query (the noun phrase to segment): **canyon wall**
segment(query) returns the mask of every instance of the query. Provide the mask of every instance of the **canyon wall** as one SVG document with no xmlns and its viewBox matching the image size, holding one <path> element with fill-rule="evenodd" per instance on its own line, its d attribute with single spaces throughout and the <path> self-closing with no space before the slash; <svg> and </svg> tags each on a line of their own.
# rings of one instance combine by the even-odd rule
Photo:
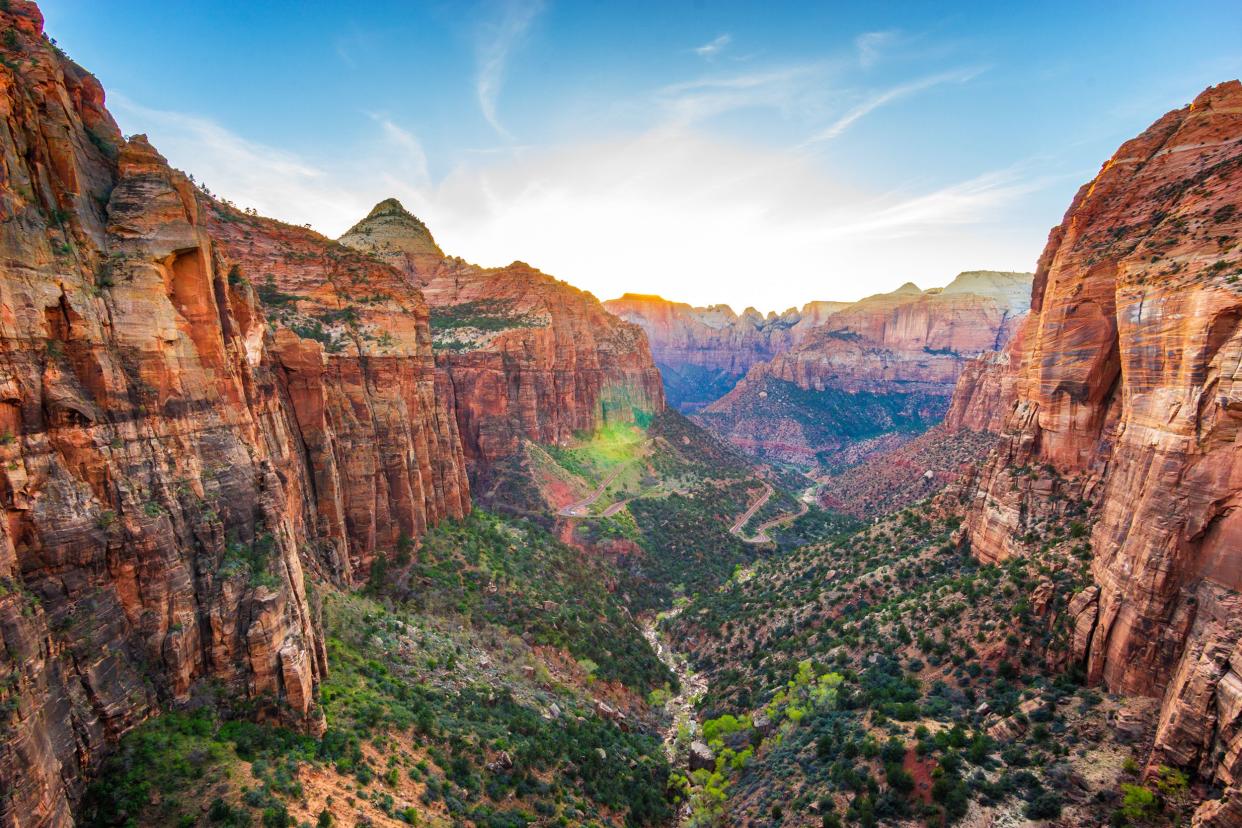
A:
<svg viewBox="0 0 1242 828">
<path fill-rule="evenodd" d="M 1089 501 L 1096 519 L 1091 534 L 1093 587 L 1073 600 L 1075 651 L 1085 662 L 1088 678 L 1118 692 L 1163 698 L 1154 761 L 1191 767 L 1229 787 L 1226 798 L 1203 806 L 1196 820 L 1203 824 L 1238 824 L 1242 813 L 1242 567 L 1242 441 L 1242 373 L 1242 84 L 1232 81 L 1204 91 L 1191 105 L 1168 114 L 1121 148 L 1076 196 L 1061 225 L 1053 230 L 1036 275 L 1032 312 L 1005 371 L 991 371 L 993 394 L 1004 394 L 995 381 L 1001 373 L 1014 390 L 1000 445 L 967 492 L 973 504 L 964 533 L 977 557 L 996 561 L 1023 552 L 1023 537 L 1049 513 L 1078 498 Z"/>
<path fill-rule="evenodd" d="M 950 432 L 966 429 L 978 432 L 1000 433 L 1016 401 L 1017 395 L 1017 372 L 1013 367 L 1015 360 L 1022 357 L 1025 325 L 1019 323 L 1012 336 L 1001 350 L 983 353 L 963 365 L 944 418 L 944 425 Z"/>
<path fill-rule="evenodd" d="M 604 307 L 621 318 L 639 325 L 646 332 L 654 358 L 662 373 L 670 402 L 685 413 L 695 412 L 727 393 L 753 364 L 769 360 L 800 342 L 810 330 L 850 303 L 819 301 L 809 303 L 800 309 L 791 308 L 779 315 L 770 312 L 766 317 L 749 307 L 739 315 L 726 305 L 696 307 L 655 296 L 628 293 L 619 298 L 606 301 Z"/>
<path fill-rule="evenodd" d="M 473 470 L 484 476 L 493 464 L 515 453 L 524 439 L 556 444 L 610 422 L 639 421 L 664 409 L 662 382 L 642 329 L 608 313 L 596 298 L 519 261 L 500 268 L 483 268 L 443 255 L 424 224 L 391 199 L 378 204 L 367 217 L 341 238 L 341 242 L 393 265 L 417 285 L 431 307 L 431 324 L 438 364 L 451 391 L 464 450 Z"/>
<path fill-rule="evenodd" d="M 429 526 L 446 517 L 460 517 L 470 510 L 470 494 L 451 390 L 434 365 L 427 303 L 402 272 L 306 229 L 243 213 L 200 197 L 214 242 L 229 266 L 229 280 L 253 285 L 275 330 L 267 346 L 289 404 L 301 446 L 298 459 L 310 475 L 314 518 L 305 533 L 315 539 L 331 572 L 348 583 L 364 577 L 375 555 L 396 549 L 403 539 L 418 538 Z"/>
<path fill-rule="evenodd" d="M 5 519 L 0 522 L 0 825 L 66 825 L 88 772 L 122 734 L 162 707 L 204 696 L 314 733 L 324 726 L 313 695 L 327 663 L 307 589 L 308 574 L 345 583 L 364 578 L 371 559 L 436 520 L 469 509 L 469 493 L 447 387 L 438 385 L 424 303 L 404 275 L 304 231 L 238 214 L 204 196 L 138 135 L 126 141 L 107 112 L 99 82 L 62 55 L 42 32 L 42 17 L 33 3 L 11 0 L 0 11 L 5 37 L 0 65 L 0 497 Z M 366 308 L 354 309 L 346 291 L 365 294 Z"/>
<path fill-rule="evenodd" d="M 892 434 L 917 434 L 939 421 L 945 413 L 960 375 L 976 358 L 1002 347 L 1017 329 L 1027 309 L 1032 274 L 975 271 L 962 274 L 946 288 L 924 291 L 909 283 L 894 292 L 869 297 L 838 311 L 805 333 L 800 343 L 769 361 L 755 364 L 733 390 L 701 411 L 699 418 L 748 452 L 800 464 L 831 463 L 846 450 Z"/>
</svg>

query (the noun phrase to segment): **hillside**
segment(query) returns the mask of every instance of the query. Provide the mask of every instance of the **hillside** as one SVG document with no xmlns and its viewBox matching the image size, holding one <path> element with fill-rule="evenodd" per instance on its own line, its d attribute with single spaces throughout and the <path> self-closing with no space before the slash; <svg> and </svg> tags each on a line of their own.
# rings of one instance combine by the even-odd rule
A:
<svg viewBox="0 0 1242 828">
<path fill-rule="evenodd" d="M 0 8 L 4 114 L 0 293 L 5 369 L 3 492 L 7 518 L 0 533 L 0 710 L 0 821 L 18 826 L 285 822 L 286 813 L 313 822 L 323 810 L 390 825 L 421 812 L 428 821 L 511 824 L 547 808 L 605 823 L 663 821 L 666 766 L 647 694 L 672 680 L 609 585 L 621 576 L 611 563 L 590 561 L 537 526 L 472 512 L 468 466 L 487 454 L 478 421 L 458 406 L 486 409 L 489 400 L 437 362 L 429 302 L 403 270 L 303 229 L 234 209 L 171 168 L 143 136 L 123 137 L 105 108 L 102 87 L 47 39 L 35 4 L 14 0 Z M 641 332 L 606 315 L 591 299 L 520 267 L 515 280 L 574 295 L 590 315 L 558 340 L 580 339 L 584 324 L 600 335 L 581 372 L 553 371 L 555 397 L 533 408 L 529 427 L 549 442 L 614 418 L 629 422 L 662 408 L 662 395 Z M 499 437 L 512 441 L 523 424 L 505 419 Z M 575 733 L 567 738 L 557 715 L 569 716 Z M 544 330 L 536 340 L 555 344 L 557 331 Z"/>
<path fill-rule="evenodd" d="M 1228 787 L 1236 782 L 1237 733 L 1232 708 L 1241 681 L 1233 665 L 1238 649 L 1238 490 L 1238 392 L 1234 383 L 1242 347 L 1238 201 L 1242 186 L 1242 83 L 1231 81 L 1206 90 L 1189 106 L 1168 114 L 1118 150 L 1093 181 L 1081 189 L 1041 257 L 1032 312 L 1021 347 L 993 382 L 1010 375 L 1017 401 L 1005 421 L 1003 442 L 964 495 L 973 505 L 964 532 L 980 559 L 1002 561 L 1024 554 L 1030 527 L 1078 501 L 1092 504 L 1092 589 L 1077 613 L 1078 650 L 1089 680 L 1116 692 L 1160 699 L 1159 726 L 1151 761 L 1175 764 Z M 1237 824 L 1242 798 L 1228 790 L 1220 803 L 1204 807 L 1203 824 Z"/>
<path fill-rule="evenodd" d="M 702 768 L 679 781 L 696 814 L 734 825 L 891 824 L 922 817 L 936 824 L 1008 824 L 1024 819 L 1067 825 L 1237 825 L 1242 817 L 1235 785 L 1238 618 L 1233 511 L 1237 467 L 1229 381 L 1240 357 L 1237 243 L 1242 84 L 1233 81 L 1209 90 L 1123 147 L 1080 192 L 1040 258 L 1031 314 L 1002 356 L 979 360 L 959 384 L 948 428 L 1004 428 L 998 447 L 935 497 L 855 535 L 764 561 L 714 594 L 703 594 L 664 624 L 670 640 L 684 640 L 706 691 L 700 703 Z M 901 453 L 875 458 L 874 469 L 897 462 Z"/>
<path fill-rule="evenodd" d="M 445 254 L 424 222 L 387 198 L 338 240 L 234 206 L 170 165 L 144 135 L 124 136 L 106 108 L 103 87 L 49 38 L 33 1 L 0 1 L 0 589 L 0 824 L 6 828 L 414 825 L 436 828 L 821 828 L 928 825 L 1156 828 L 1242 826 L 1242 249 L 1242 82 L 1220 83 L 1121 146 L 1071 202 L 1032 274 L 968 270 L 943 289 L 903 288 L 848 304 L 818 302 L 767 317 L 631 294 L 608 303 L 521 262 L 487 269 Z"/>
</svg>

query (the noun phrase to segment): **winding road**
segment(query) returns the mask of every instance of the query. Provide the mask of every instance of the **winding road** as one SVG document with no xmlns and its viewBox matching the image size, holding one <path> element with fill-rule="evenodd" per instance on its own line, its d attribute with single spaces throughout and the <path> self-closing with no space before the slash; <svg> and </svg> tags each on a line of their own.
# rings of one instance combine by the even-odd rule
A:
<svg viewBox="0 0 1242 828">
<path fill-rule="evenodd" d="M 742 528 L 758 510 L 762 508 L 770 498 L 774 492 L 773 487 L 766 482 L 763 482 L 765 490 L 743 514 L 739 516 L 730 529 L 730 533 L 740 537 Z"/>
<path fill-rule="evenodd" d="M 729 531 L 745 543 L 756 544 L 768 543 L 772 540 L 768 535 L 768 530 L 775 526 L 795 520 L 808 512 L 810 507 L 808 498 L 813 498 L 814 487 L 806 493 L 799 501 L 800 511 L 793 513 L 787 513 L 767 521 L 759 526 L 755 535 L 749 538 L 742 535 L 742 529 L 746 524 L 767 502 L 774 492 L 771 485 L 764 481 L 765 491 L 735 522 Z"/>
<path fill-rule="evenodd" d="M 596 490 L 586 497 L 561 509 L 559 515 L 565 517 L 587 517 L 591 505 L 603 495 L 607 488 L 620 473 L 625 465 L 619 465 L 600 483 Z M 616 513 L 627 501 L 621 501 L 611 505 L 604 511 L 603 516 L 610 516 Z"/>
</svg>

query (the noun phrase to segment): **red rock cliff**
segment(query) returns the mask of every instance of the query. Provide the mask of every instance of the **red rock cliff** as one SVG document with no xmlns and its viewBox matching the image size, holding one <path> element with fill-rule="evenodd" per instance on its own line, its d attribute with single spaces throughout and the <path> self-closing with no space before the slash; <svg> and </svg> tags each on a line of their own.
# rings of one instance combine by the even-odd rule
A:
<svg viewBox="0 0 1242 828">
<path fill-rule="evenodd" d="M 485 269 L 443 256 L 426 227 L 393 199 L 379 203 L 369 216 L 342 237 L 341 242 L 396 266 L 420 287 L 430 305 L 437 360 L 451 386 L 461 437 L 468 458 L 478 470 L 514 453 L 524 439 L 557 443 L 609 421 L 630 419 L 664 410 L 663 388 L 643 330 L 608 313 L 593 296 L 519 262 L 500 268 Z"/>
<path fill-rule="evenodd" d="M 162 706 L 188 700 L 207 678 L 264 716 L 314 730 L 323 725 L 312 694 L 327 664 L 305 590 L 305 570 L 347 581 L 399 536 L 469 507 L 462 460 L 445 397 L 437 392 L 424 305 L 402 274 L 270 221 L 229 219 L 139 136 L 126 142 L 107 112 L 98 82 L 58 52 L 42 33 L 42 18 L 33 3 L 10 0 L 0 13 L 6 35 L 0 67 L 0 500 L 5 518 L 0 524 L 0 825 L 65 826 L 88 771 L 121 735 Z M 352 266 L 366 274 L 368 307 L 353 317 L 346 313 Z M 248 280 L 261 266 L 275 275 L 271 285 L 261 276 Z M 326 346 L 336 334 L 348 339 L 337 352 Z"/>
<path fill-rule="evenodd" d="M 213 239 L 230 266 L 229 278 L 253 284 L 276 331 L 268 345 L 291 409 L 299 442 L 297 459 L 309 468 L 315 518 L 305 531 L 318 539 L 333 572 L 348 582 L 364 577 L 374 556 L 395 550 L 402 537 L 415 538 L 444 517 L 460 517 L 470 510 L 469 488 L 450 390 L 435 370 L 427 305 L 418 289 L 398 270 L 308 230 L 241 213 L 215 203 L 205 206 Z"/>
<path fill-rule="evenodd" d="M 661 371 L 670 403 L 687 413 L 698 411 L 729 391 L 751 366 L 771 359 L 799 342 L 810 329 L 849 304 L 841 302 L 811 302 L 800 310 L 792 308 L 779 315 L 770 312 L 766 317 L 749 307 L 739 315 L 726 305 L 696 307 L 648 295 L 626 294 L 620 298 L 604 302 L 605 309 L 643 328 L 650 342 L 654 358 Z"/>
<path fill-rule="evenodd" d="M 923 291 L 910 283 L 893 292 L 869 297 L 835 313 L 806 333 L 799 344 L 768 362 L 756 364 L 733 390 L 704 409 L 701 416 L 745 449 L 797 462 L 808 462 L 851 445 L 853 436 L 816 424 L 816 420 L 841 421 L 845 409 L 865 404 L 848 398 L 860 395 L 877 402 L 871 415 L 879 430 L 854 429 L 854 437 L 866 431 L 868 438 L 886 430 L 883 420 L 891 416 L 895 428 L 903 429 L 933 423 L 944 414 L 960 374 L 973 359 L 1003 346 L 1025 314 L 1031 274 L 965 272 L 946 288 Z M 782 384 L 813 393 L 796 395 L 796 405 L 786 405 Z M 823 395 L 823 409 L 817 407 L 817 395 Z"/>
<path fill-rule="evenodd" d="M 1242 84 L 1232 81 L 1205 91 L 1191 106 L 1170 113 L 1123 146 L 1073 201 L 1062 224 L 1053 230 L 1037 271 L 1032 314 L 1011 365 L 1016 396 L 1001 445 L 977 481 L 967 533 L 976 555 L 990 561 L 1023 552 L 1020 536 L 1067 497 L 1090 499 L 1098 518 L 1092 533 L 1094 587 L 1075 601 L 1076 650 L 1085 658 L 1089 677 L 1119 692 L 1163 697 L 1156 759 L 1191 766 L 1233 787 L 1242 781 L 1242 551 L 1242 386 L 1238 383 L 1242 345 Z M 1207 805 L 1199 818 L 1227 825 L 1228 808 Z"/>
<path fill-rule="evenodd" d="M 984 353 L 967 362 L 959 375 L 944 420 L 945 427 L 950 431 L 964 429 L 1000 434 L 1016 400 L 1017 390 L 1017 372 L 1012 368 L 1014 360 L 1021 357 L 1024 325 L 1018 324 L 1012 337 L 1001 350 Z"/>
</svg>

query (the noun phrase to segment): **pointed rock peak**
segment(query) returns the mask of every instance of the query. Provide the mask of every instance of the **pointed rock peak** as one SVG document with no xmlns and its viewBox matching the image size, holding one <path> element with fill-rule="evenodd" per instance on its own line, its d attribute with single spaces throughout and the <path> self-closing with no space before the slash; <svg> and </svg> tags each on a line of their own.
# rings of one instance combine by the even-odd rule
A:
<svg viewBox="0 0 1242 828">
<path fill-rule="evenodd" d="M 388 198 L 376 204 L 364 219 L 358 223 L 339 239 L 342 244 L 379 255 L 402 253 L 413 255 L 427 255 L 444 256 L 426 225 L 410 212 L 395 198 Z"/>
<path fill-rule="evenodd" d="M 407 211 L 398 199 L 394 198 L 387 198 L 375 205 L 367 216 L 368 219 L 375 218 L 379 216 L 392 215 L 408 217 L 418 221 L 414 216 Z"/>
<path fill-rule="evenodd" d="M 893 292 L 897 294 L 921 294 L 923 291 L 916 285 L 912 282 L 907 282 Z"/>
</svg>

